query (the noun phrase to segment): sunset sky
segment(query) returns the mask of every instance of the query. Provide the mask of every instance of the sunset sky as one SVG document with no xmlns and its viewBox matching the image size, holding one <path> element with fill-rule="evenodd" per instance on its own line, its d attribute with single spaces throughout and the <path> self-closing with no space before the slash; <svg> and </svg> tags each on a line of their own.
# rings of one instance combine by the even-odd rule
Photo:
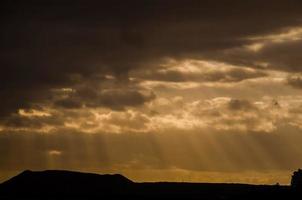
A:
<svg viewBox="0 0 302 200">
<path fill-rule="evenodd" d="M 291 172 L 302 166 L 302 0 L 135 0 L 86 1 L 82 0 L 31 0 L 25 1 L 5 0 L 0 3 L 1 14 L 0 24 L 0 182 L 26 169 L 36 170 L 61 169 L 101 173 L 121 173 L 135 181 L 238 182 L 261 184 L 289 184 Z"/>
</svg>

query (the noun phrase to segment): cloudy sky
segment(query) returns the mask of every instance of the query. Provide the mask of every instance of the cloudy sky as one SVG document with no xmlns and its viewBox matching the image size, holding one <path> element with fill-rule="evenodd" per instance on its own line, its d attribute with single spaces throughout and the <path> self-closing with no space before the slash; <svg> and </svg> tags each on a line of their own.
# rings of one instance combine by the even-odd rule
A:
<svg viewBox="0 0 302 200">
<path fill-rule="evenodd" d="M 22 1 L 1 1 L 0 68 L 0 182 L 25 169 L 39 170 L 50 169 L 62 169 L 104 173 L 122 173 L 135 181 L 197 181 L 206 182 L 289 183 L 291 172 L 302 165 L 302 2 L 298 0 L 172 0 L 140 0 L 118 1 L 50 0 L 40 1 L 36 0 Z"/>
</svg>

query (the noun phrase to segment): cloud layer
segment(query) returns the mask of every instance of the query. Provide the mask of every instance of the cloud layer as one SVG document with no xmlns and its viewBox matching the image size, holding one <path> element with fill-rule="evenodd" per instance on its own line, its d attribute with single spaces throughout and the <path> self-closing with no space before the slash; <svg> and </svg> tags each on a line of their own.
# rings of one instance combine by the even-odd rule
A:
<svg viewBox="0 0 302 200">
<path fill-rule="evenodd" d="M 76 84 L 76 77 L 83 79 L 90 79 L 97 75 L 110 75 L 122 80 L 128 80 L 128 71 L 140 68 L 146 69 L 161 64 L 161 60 L 167 58 L 179 59 L 196 58 L 208 58 L 215 59 L 222 51 L 239 48 L 253 43 L 250 38 L 277 33 L 285 29 L 299 25 L 301 17 L 300 2 L 295 0 L 287 1 L 253 1 L 243 2 L 234 0 L 212 1 L 167 1 L 163 3 L 159 1 L 144 3 L 140 1 L 131 1 L 126 3 L 116 2 L 102 4 L 92 1 L 88 3 L 83 1 L 58 1 L 42 3 L 38 1 L 24 2 L 15 1 L 11 2 L 7 1 L 3 3 L 3 13 L 1 41 L 1 100 L 1 115 L 7 115 L 12 112 L 16 112 L 18 108 L 29 107 L 33 104 L 47 100 L 50 89 L 72 87 Z M 264 47 L 260 53 L 248 55 L 243 58 L 251 57 L 252 61 L 245 60 L 242 62 L 253 64 L 255 57 L 262 61 L 286 70 L 299 70 L 299 55 L 293 52 L 298 52 L 299 42 L 295 40 L 283 43 L 275 43 Z M 192 79 L 197 77 L 182 77 L 176 73 L 170 71 L 156 78 L 167 78 L 176 81 Z M 231 75 L 249 77 L 258 75 L 248 74 L 244 71 L 230 71 Z M 221 81 L 223 75 L 209 74 L 208 79 Z M 230 55 L 218 59 L 229 61 Z M 279 56 L 279 50 L 283 55 Z M 235 61 L 242 58 L 234 58 Z"/>
</svg>

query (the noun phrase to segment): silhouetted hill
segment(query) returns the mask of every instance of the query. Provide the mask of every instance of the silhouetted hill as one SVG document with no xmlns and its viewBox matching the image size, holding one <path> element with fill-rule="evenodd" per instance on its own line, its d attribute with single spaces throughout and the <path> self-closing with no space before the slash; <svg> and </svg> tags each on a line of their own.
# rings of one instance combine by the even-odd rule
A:
<svg viewBox="0 0 302 200">
<path fill-rule="evenodd" d="M 0 199 L 77 199 L 164 199 L 212 199 L 210 200 L 223 199 L 301 199 L 295 197 L 289 186 L 252 185 L 242 184 L 219 184 L 197 183 L 171 183 L 167 182 L 151 183 L 135 183 L 121 175 L 117 174 L 113 175 L 100 175 L 96 174 L 53 170 L 49 171 L 35 172 L 27 170 L 0 185 Z"/>
<path fill-rule="evenodd" d="M 73 196 L 77 196 L 77 197 L 90 195 L 93 196 L 106 196 L 118 193 L 119 194 L 123 194 L 127 192 L 129 187 L 133 182 L 123 176 L 118 174 L 112 175 L 100 175 L 96 174 L 66 171 L 51 170 L 39 172 L 35 172 L 27 170 L 0 185 L 0 194 L 9 197 L 13 196 L 24 197 L 41 197 Z"/>
</svg>

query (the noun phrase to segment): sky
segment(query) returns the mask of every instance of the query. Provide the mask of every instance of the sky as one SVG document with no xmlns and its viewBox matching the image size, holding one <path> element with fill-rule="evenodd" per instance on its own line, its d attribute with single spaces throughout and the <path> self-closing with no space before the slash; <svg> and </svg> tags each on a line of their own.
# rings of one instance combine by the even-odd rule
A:
<svg viewBox="0 0 302 200">
<path fill-rule="evenodd" d="M 292 171 L 302 166 L 302 2 L 298 0 L 170 0 L 89 1 L 79 0 L 25 1 L 5 0 L 1 3 L 0 63 L 0 182 L 26 169 L 36 170 L 61 169 L 101 173 L 121 173 L 136 181 L 235 182 L 261 184 L 289 184 Z"/>
</svg>

